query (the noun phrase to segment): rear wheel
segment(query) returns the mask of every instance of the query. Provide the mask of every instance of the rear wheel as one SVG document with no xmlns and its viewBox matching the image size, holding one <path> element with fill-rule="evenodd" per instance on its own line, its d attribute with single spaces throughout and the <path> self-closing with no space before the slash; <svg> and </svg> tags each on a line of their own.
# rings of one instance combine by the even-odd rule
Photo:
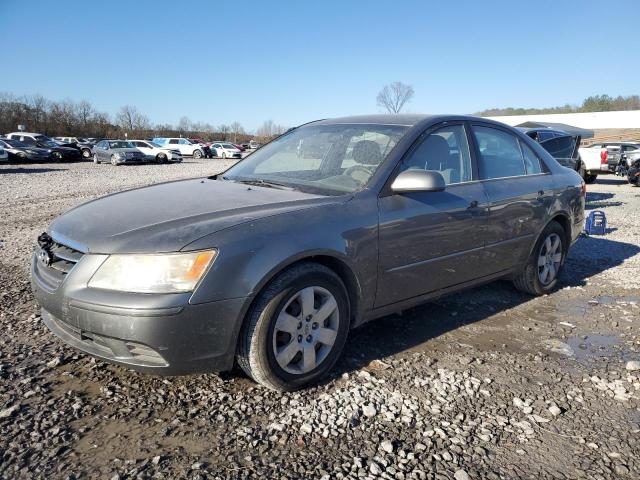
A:
<svg viewBox="0 0 640 480">
<path fill-rule="evenodd" d="M 596 179 L 597 179 L 597 175 L 593 174 L 588 174 L 584 177 L 583 178 L 586 184 L 591 184 L 595 183 Z"/>
<path fill-rule="evenodd" d="M 53 159 L 53 160 L 58 162 L 62 161 L 62 154 L 59 152 L 54 151 L 51 155 Z"/>
<path fill-rule="evenodd" d="M 99 164 L 100 162 L 96 153 L 95 155 L 94 153 L 93 157 L 93 161 L 95 164 Z"/>
<path fill-rule="evenodd" d="M 564 264 L 568 245 L 565 246 L 566 233 L 559 223 L 552 221 L 545 228 L 539 238 L 522 272 L 514 280 L 515 287 L 521 291 L 535 295 L 543 295 L 553 290 L 557 284 L 560 272 Z"/>
<path fill-rule="evenodd" d="M 239 342 L 238 363 L 245 372 L 257 382 L 271 389 L 281 391 L 292 391 L 315 383 L 329 371 L 341 354 L 349 329 L 349 303 L 346 290 L 341 280 L 332 270 L 316 263 L 303 263 L 281 273 L 259 295 L 245 325 Z"/>
<path fill-rule="evenodd" d="M 83 158 L 88 159 L 91 157 L 91 151 L 88 149 L 82 149 L 81 153 Z"/>
<path fill-rule="evenodd" d="M 226 159 L 226 152 L 223 152 L 221 157 L 222 159 Z"/>
</svg>

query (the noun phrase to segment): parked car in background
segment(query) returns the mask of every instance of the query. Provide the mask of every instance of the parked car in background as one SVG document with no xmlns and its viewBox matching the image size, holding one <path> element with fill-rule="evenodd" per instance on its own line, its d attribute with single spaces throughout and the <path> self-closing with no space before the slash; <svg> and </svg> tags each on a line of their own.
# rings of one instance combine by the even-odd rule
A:
<svg viewBox="0 0 640 480">
<path fill-rule="evenodd" d="M 87 159 L 91 158 L 92 154 L 92 149 L 96 143 L 84 138 L 80 137 L 54 137 L 54 140 L 61 143 L 63 147 L 64 146 L 68 146 L 76 148 L 80 151 L 83 158 Z"/>
<path fill-rule="evenodd" d="M 153 142 L 145 140 L 131 140 L 130 143 L 136 148 L 145 154 L 147 161 L 154 161 L 164 163 L 172 162 L 177 163 L 182 162 L 183 158 L 179 150 L 165 147 L 163 147 Z"/>
<path fill-rule="evenodd" d="M 8 157 L 9 159 L 8 153 L 9 152 L 5 151 L 1 146 L 0 149 L 0 162 L 8 162 Z"/>
<path fill-rule="evenodd" d="M 581 171 L 578 151 L 581 140 L 581 135 L 573 135 L 563 131 L 550 128 L 530 128 L 516 127 L 528 136 L 538 142 L 546 150 L 562 165 L 577 171 Z"/>
<path fill-rule="evenodd" d="M 619 175 L 626 176 L 628 170 L 635 159 L 640 158 L 640 143 L 634 142 L 603 142 L 596 145 L 600 145 L 607 150 L 607 154 L 609 169 Z"/>
<path fill-rule="evenodd" d="M 202 147 L 205 158 L 212 158 L 213 156 L 210 146 L 211 145 L 210 143 L 198 138 L 189 138 L 189 141 L 194 144 L 200 145 Z"/>
<path fill-rule="evenodd" d="M 26 144 L 31 147 L 43 148 L 48 150 L 52 160 L 61 161 L 72 161 L 81 160 L 82 156 L 78 150 L 74 148 L 61 146 L 52 139 L 44 135 L 38 133 L 20 132 L 14 132 L 6 135 L 7 138 L 17 140 Z"/>
<path fill-rule="evenodd" d="M 236 148 L 242 152 L 243 152 L 248 149 L 247 148 L 239 144 L 231 143 L 231 145 L 232 145 Z"/>
<path fill-rule="evenodd" d="M 626 173 L 627 179 L 630 184 L 636 186 L 640 186 L 640 157 L 634 159 L 629 161 L 629 166 Z"/>
<path fill-rule="evenodd" d="M 211 148 L 212 153 L 214 157 L 226 159 L 227 158 L 242 158 L 241 151 L 233 145 L 227 142 L 213 142 Z"/>
<path fill-rule="evenodd" d="M 134 163 L 143 163 L 146 159 L 146 155 L 142 152 L 134 147 L 129 141 L 123 140 L 102 140 L 96 144 L 93 150 L 93 161 L 97 164 L 107 162 L 115 166 Z"/>
<path fill-rule="evenodd" d="M 511 279 L 517 289 L 538 296 L 554 291 L 571 245 L 584 227 L 585 184 L 576 172 L 561 166 L 544 148 L 520 131 L 489 119 L 461 116 L 373 115 L 316 121 L 288 131 L 221 174 L 210 177 L 175 181 L 108 195 L 75 208 L 57 218 L 39 238 L 32 260 L 32 284 L 45 326 L 69 344 L 101 359 L 157 375 L 230 370 L 236 363 L 260 384 L 276 390 L 295 390 L 317 382 L 337 362 L 351 329 L 371 320 L 447 294 L 500 279 Z M 322 140 L 329 155 L 301 160 L 295 154 L 299 144 Z"/>
<path fill-rule="evenodd" d="M 164 148 L 178 149 L 183 156 L 192 156 L 196 159 L 202 158 L 204 155 L 204 148 L 198 144 L 194 144 L 186 138 L 172 138 L 161 137 L 153 139 L 153 142 Z"/>
<path fill-rule="evenodd" d="M 257 149 L 261 147 L 261 144 L 257 143 L 252 140 L 249 143 L 249 148 L 252 149 Z"/>
<path fill-rule="evenodd" d="M 250 149 L 251 148 L 249 143 L 242 143 L 241 146 L 246 150 Z"/>
<path fill-rule="evenodd" d="M 46 149 L 37 147 L 33 147 L 17 140 L 6 138 L 0 138 L 0 146 L 8 153 L 8 160 L 13 162 L 28 161 L 41 161 L 39 162 L 49 161 L 51 154 L 49 149 Z"/>
<path fill-rule="evenodd" d="M 593 183 L 599 174 L 614 174 L 621 158 L 621 148 L 619 143 L 595 143 L 587 147 L 579 147 L 579 155 L 581 163 L 581 168 L 580 172 L 586 183 Z"/>
</svg>

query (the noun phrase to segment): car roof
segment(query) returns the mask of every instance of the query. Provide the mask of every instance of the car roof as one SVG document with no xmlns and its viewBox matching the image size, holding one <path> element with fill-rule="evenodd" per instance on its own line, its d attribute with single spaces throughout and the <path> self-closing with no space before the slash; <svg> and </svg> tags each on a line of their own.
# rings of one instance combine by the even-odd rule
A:
<svg viewBox="0 0 640 480">
<path fill-rule="evenodd" d="M 45 135 L 40 133 L 26 132 L 12 132 L 5 135 L 15 135 L 34 136 L 38 136 L 42 135 L 43 136 L 47 136 Z"/>
<path fill-rule="evenodd" d="M 446 121 L 480 121 L 487 123 L 509 127 L 505 124 L 488 118 L 468 115 L 448 114 L 372 114 L 368 115 L 362 115 L 331 118 L 308 122 L 315 125 L 322 124 L 328 125 L 335 124 L 368 124 L 391 125 L 407 126 L 411 127 L 420 123 Z"/>
</svg>

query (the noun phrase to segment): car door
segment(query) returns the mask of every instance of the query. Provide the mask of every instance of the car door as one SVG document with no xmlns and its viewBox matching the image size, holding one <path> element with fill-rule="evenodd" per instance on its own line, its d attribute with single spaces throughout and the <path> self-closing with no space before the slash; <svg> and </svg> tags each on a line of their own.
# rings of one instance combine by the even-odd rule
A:
<svg viewBox="0 0 640 480">
<path fill-rule="evenodd" d="M 99 161 L 110 161 L 109 148 L 109 144 L 107 141 L 103 141 L 101 147 L 97 150 L 99 153 Z"/>
<path fill-rule="evenodd" d="M 552 137 L 540 141 L 540 145 L 548 152 L 562 165 L 572 169 L 576 169 L 576 149 L 579 147 L 580 137 L 578 136 L 556 134 Z"/>
<path fill-rule="evenodd" d="M 407 153 L 398 167 L 396 172 L 413 169 L 438 170 L 445 179 L 446 187 L 444 191 L 434 192 L 415 192 L 381 195 L 378 201 L 379 213 L 379 250 L 378 283 L 375 306 L 379 307 L 465 282 L 484 274 L 482 263 L 488 213 L 488 202 L 481 183 L 474 181 L 474 171 L 465 123 L 460 122 L 451 122 L 428 129 Z"/>
<path fill-rule="evenodd" d="M 154 152 L 150 145 L 145 142 L 139 141 L 132 142 L 136 148 L 137 149 L 141 151 L 144 155 L 149 156 L 153 156 Z"/>
<path fill-rule="evenodd" d="M 512 132 L 492 124 L 473 123 L 471 127 L 478 166 L 479 175 L 489 200 L 489 215 L 485 256 L 488 267 L 495 273 L 508 270 L 524 262 L 534 241 L 544 225 L 548 210 L 553 202 L 554 187 L 552 176 L 547 172 L 543 163 L 525 141 Z"/>
</svg>

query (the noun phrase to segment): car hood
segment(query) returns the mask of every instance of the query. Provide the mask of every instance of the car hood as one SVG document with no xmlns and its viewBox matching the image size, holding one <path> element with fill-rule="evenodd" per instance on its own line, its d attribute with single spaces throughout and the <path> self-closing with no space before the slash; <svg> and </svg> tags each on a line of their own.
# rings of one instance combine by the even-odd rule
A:
<svg viewBox="0 0 640 480">
<path fill-rule="evenodd" d="M 81 205 L 60 216 L 50 225 L 49 234 L 58 242 L 84 252 L 99 253 L 146 253 L 178 251 L 197 239 L 224 229 L 265 217 L 297 210 L 344 201 L 345 197 L 326 197 L 296 191 L 254 186 L 227 181 L 208 179 L 192 179 L 161 184 L 113 194 Z"/>
</svg>

